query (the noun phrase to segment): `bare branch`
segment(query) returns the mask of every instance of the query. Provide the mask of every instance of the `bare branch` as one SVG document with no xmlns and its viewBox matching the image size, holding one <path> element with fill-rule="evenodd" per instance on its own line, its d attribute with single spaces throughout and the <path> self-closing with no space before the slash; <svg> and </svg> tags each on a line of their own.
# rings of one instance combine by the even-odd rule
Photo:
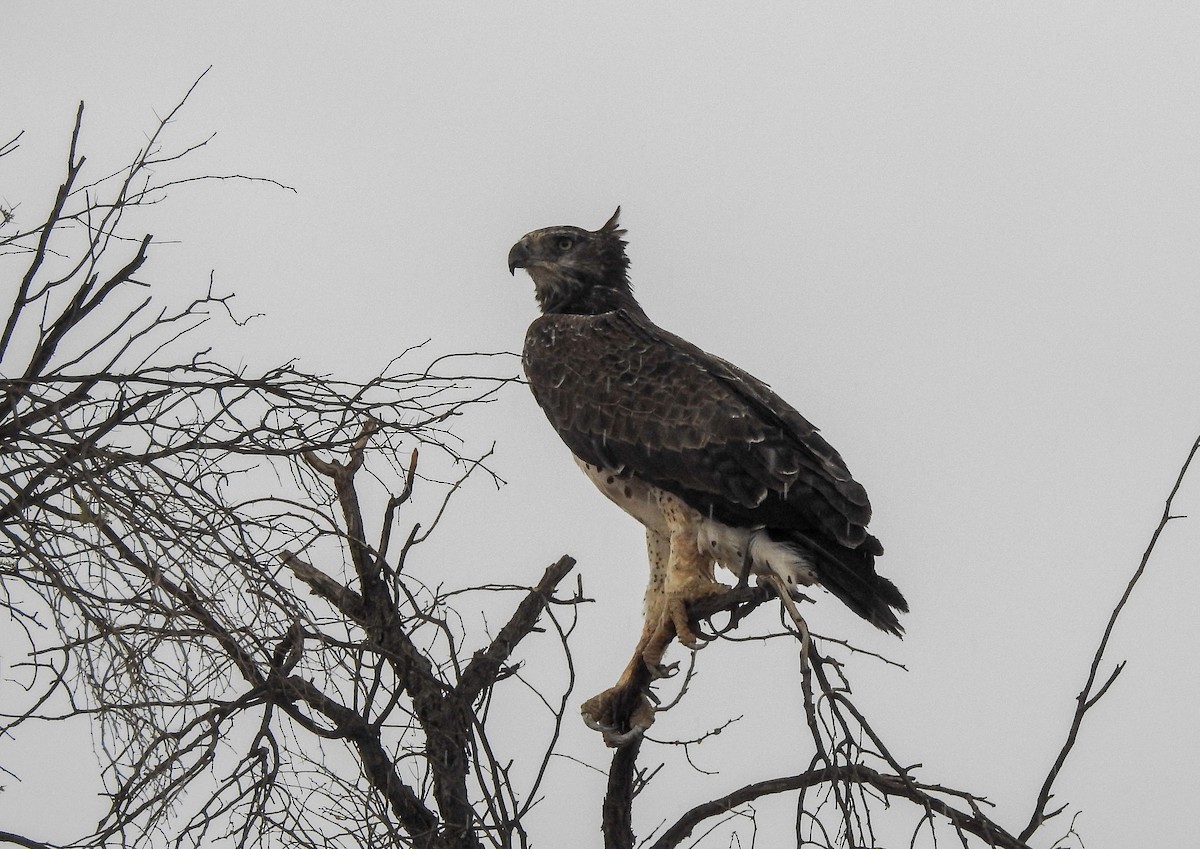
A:
<svg viewBox="0 0 1200 849">
<path fill-rule="evenodd" d="M 503 664 L 510 656 L 515 648 L 533 629 L 557 586 L 575 565 L 576 561 L 567 554 L 547 568 L 538 584 L 521 603 L 497 636 L 486 649 L 476 653 L 464 671 L 455 691 L 455 696 L 465 704 L 472 704 L 484 689 L 495 682 Z"/>
<path fill-rule="evenodd" d="M 19 148 L 19 140 L 24 136 L 24 131 L 19 131 L 17 135 L 0 145 L 0 156 L 9 155 Z"/>
<path fill-rule="evenodd" d="M 51 844 L 34 840 L 9 832 L 0 831 L 0 843 L 9 843 L 30 849 L 58 849 Z"/>
<path fill-rule="evenodd" d="M 413 344 L 365 382 L 306 372 L 292 362 L 251 370 L 202 341 L 208 331 L 239 332 L 231 297 L 202 280 L 195 296 L 166 298 L 149 262 L 160 241 L 125 225 L 125 212 L 164 201 L 169 189 L 186 185 L 258 183 L 289 189 L 271 178 L 175 172 L 216 136 L 172 144 L 170 129 L 203 73 L 124 166 L 97 170 L 80 153 L 82 104 L 71 137 L 65 175 L 43 223 L 0 240 L 1 255 L 15 266 L 12 303 L 0 339 L 4 412 L 0 425 L 0 608 L 26 642 L 6 689 L 0 734 L 25 733 L 38 722 L 91 722 L 110 808 L 76 848 L 131 845 L 295 847 L 414 846 L 436 849 L 536 846 L 528 815 L 556 791 L 557 765 L 584 761 L 558 751 L 576 680 L 571 641 L 585 598 L 578 574 L 573 594 L 556 594 L 576 562 L 564 555 L 531 586 L 510 578 L 482 585 L 456 585 L 446 552 L 423 546 L 479 471 L 501 484 L 487 449 L 474 451 L 450 430 L 457 415 L 513 384 L 510 354 L 454 354 L 412 367 L 424 343 Z M 1168 498 L 1161 521 L 1100 642 L 1066 743 L 1047 778 L 1026 832 L 1015 838 L 986 815 L 984 797 L 921 780 L 896 757 L 851 696 L 849 660 L 900 664 L 840 639 L 811 634 L 796 604 L 805 598 L 786 586 L 739 586 L 690 606 L 690 625 L 705 640 L 794 640 L 800 693 L 791 727 L 807 728 L 811 744 L 791 776 L 756 782 L 683 811 L 652 813 L 664 830 L 642 841 L 658 849 L 698 843 L 720 826 L 758 838 L 757 799 L 795 792 L 798 846 L 880 846 L 876 822 L 889 807 L 905 808 L 917 822 L 911 836 L 1019 849 L 1052 812 L 1050 790 L 1085 715 L 1112 687 L 1125 664 L 1099 674 L 1111 631 L 1168 521 L 1197 439 Z M 738 734 L 731 718 L 690 739 L 658 740 L 632 732 L 612 756 L 601 814 L 606 848 L 632 849 L 651 783 L 689 766 L 693 747 L 719 734 Z M 705 661 L 694 653 L 664 706 L 650 686 L 679 666 L 633 666 L 627 695 L 646 713 L 687 706 Z M 778 598 L 782 615 L 764 630 L 753 611 Z M 0 831 L 0 843 L 47 849 L 50 845 Z M 549 637 L 553 658 L 527 648 Z M 497 724 L 520 715 L 519 736 Z M 16 150 L 18 137 L 0 146 L 0 157 Z"/>
<path fill-rule="evenodd" d="M 672 849 L 685 841 L 699 823 L 765 796 L 824 785 L 847 784 L 868 784 L 885 795 L 908 799 L 930 809 L 949 820 L 956 828 L 985 840 L 989 845 L 1006 849 L 1030 849 L 1023 841 L 1008 834 L 976 811 L 966 812 L 951 805 L 936 795 L 948 793 L 970 799 L 969 795 L 943 788 L 915 785 L 900 776 L 881 773 L 863 765 L 818 768 L 798 775 L 750 784 L 719 798 L 694 807 L 681 817 L 651 845 L 651 849 Z"/>
<path fill-rule="evenodd" d="M 1124 662 L 1117 664 L 1103 685 L 1093 694 L 1103 657 L 1116 623 L 1138 582 L 1142 576 L 1162 534 L 1169 522 L 1176 518 L 1172 513 L 1174 499 L 1181 486 L 1193 459 L 1200 450 L 1200 436 L 1191 447 L 1166 498 L 1160 519 L 1154 530 L 1138 565 L 1111 613 L 1098 646 L 1092 658 L 1086 682 L 1076 698 L 1076 706 L 1066 739 L 1047 775 L 1038 794 L 1032 814 L 1020 835 L 1022 841 L 1028 840 L 1042 824 L 1064 810 L 1047 811 L 1055 780 L 1075 745 L 1086 713 L 1103 696 L 1124 667 Z"/>
<path fill-rule="evenodd" d="M 0 362 L 5 358 L 14 331 L 23 311 L 29 304 L 28 295 L 34 279 L 45 260 L 51 235 L 62 216 L 64 207 L 85 161 L 83 157 L 75 158 L 81 128 L 84 105 L 80 102 L 69 146 L 67 176 L 57 193 L 50 213 L 40 229 L 39 238 L 27 271 L 23 277 L 14 298 L 13 306 L 0 337 Z"/>
</svg>

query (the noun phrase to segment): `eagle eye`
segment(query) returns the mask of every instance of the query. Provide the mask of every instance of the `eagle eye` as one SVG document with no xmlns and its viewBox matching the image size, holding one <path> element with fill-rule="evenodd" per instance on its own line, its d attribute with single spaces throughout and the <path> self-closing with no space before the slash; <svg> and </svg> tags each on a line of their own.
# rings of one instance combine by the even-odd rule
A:
<svg viewBox="0 0 1200 849">
<path fill-rule="evenodd" d="M 571 236 L 559 236 L 555 242 L 556 246 L 560 252 L 565 252 L 571 249 L 576 241 Z"/>
</svg>

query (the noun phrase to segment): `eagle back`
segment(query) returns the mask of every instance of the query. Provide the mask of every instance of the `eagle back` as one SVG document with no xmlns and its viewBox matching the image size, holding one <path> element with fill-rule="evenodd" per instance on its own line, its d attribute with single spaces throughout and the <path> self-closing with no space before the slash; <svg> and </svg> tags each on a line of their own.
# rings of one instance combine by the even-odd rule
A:
<svg viewBox="0 0 1200 849">
<path fill-rule="evenodd" d="M 532 392 L 559 435 L 579 460 L 620 473 L 636 473 L 639 478 L 682 496 L 703 512 L 743 522 L 801 528 L 825 533 L 851 547 L 865 542 L 870 509 L 864 490 L 851 477 L 842 460 L 810 423 L 759 380 L 654 325 L 642 314 L 619 310 L 597 315 L 546 314 L 533 321 L 527 333 L 522 359 Z"/>
</svg>

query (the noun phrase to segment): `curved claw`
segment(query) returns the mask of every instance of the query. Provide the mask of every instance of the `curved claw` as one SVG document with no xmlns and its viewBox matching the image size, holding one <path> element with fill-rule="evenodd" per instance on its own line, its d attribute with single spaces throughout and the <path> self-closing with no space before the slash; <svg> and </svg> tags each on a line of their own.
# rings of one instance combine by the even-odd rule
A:
<svg viewBox="0 0 1200 849">
<path fill-rule="evenodd" d="M 582 718 L 588 727 L 601 733 L 606 745 L 611 748 L 619 748 L 629 744 L 643 735 L 648 727 L 639 723 L 632 726 L 628 731 L 619 732 L 616 726 L 605 724 L 584 713 Z"/>
<path fill-rule="evenodd" d="M 736 620 L 732 620 L 731 623 L 721 628 L 714 628 L 712 634 L 697 628 L 696 632 L 701 642 L 696 648 L 697 650 L 722 637 L 736 626 Z M 713 625 L 710 619 L 708 624 Z"/>
<path fill-rule="evenodd" d="M 680 664 L 677 661 L 670 664 L 653 664 L 644 661 L 647 669 L 653 679 L 657 680 L 662 679 L 667 679 L 673 677 L 678 673 Z"/>
<path fill-rule="evenodd" d="M 639 726 L 635 726 L 628 731 L 620 734 L 609 732 L 602 732 L 605 743 L 611 748 L 621 748 L 631 743 L 642 736 L 646 729 Z"/>
<path fill-rule="evenodd" d="M 646 692 L 637 693 L 632 705 L 628 700 L 630 693 L 617 688 L 611 688 L 585 702 L 581 707 L 582 720 L 590 728 L 600 732 L 609 748 L 627 745 L 642 734 L 654 723 L 655 709 Z"/>
<path fill-rule="evenodd" d="M 607 725 L 585 713 L 581 715 L 586 726 L 593 730 L 598 731 L 607 736 L 616 730 L 615 726 Z"/>
</svg>

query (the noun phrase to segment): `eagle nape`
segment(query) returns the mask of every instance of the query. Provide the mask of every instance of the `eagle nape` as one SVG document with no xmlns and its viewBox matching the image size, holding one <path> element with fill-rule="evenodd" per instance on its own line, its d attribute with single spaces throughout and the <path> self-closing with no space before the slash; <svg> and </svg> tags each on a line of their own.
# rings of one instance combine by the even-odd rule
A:
<svg viewBox="0 0 1200 849">
<path fill-rule="evenodd" d="M 541 314 L 528 328 L 521 361 L 534 397 L 582 470 L 604 495 L 645 526 L 650 567 L 643 629 L 636 651 L 616 685 L 583 704 L 584 719 L 615 745 L 647 729 L 655 711 L 647 694 L 671 642 L 698 645 L 688 608 L 731 589 L 713 578 L 718 564 L 744 579 L 748 574 L 779 587 L 823 586 L 860 617 L 900 637 L 899 616 L 909 605 L 895 585 L 874 570 L 883 545 L 866 530 L 872 513 L 866 491 L 851 475 L 843 459 L 808 420 L 754 376 L 653 324 L 633 295 L 619 210 L 597 231 L 564 225 L 528 232 L 508 254 L 508 270 L 525 269 L 532 280 Z"/>
</svg>

